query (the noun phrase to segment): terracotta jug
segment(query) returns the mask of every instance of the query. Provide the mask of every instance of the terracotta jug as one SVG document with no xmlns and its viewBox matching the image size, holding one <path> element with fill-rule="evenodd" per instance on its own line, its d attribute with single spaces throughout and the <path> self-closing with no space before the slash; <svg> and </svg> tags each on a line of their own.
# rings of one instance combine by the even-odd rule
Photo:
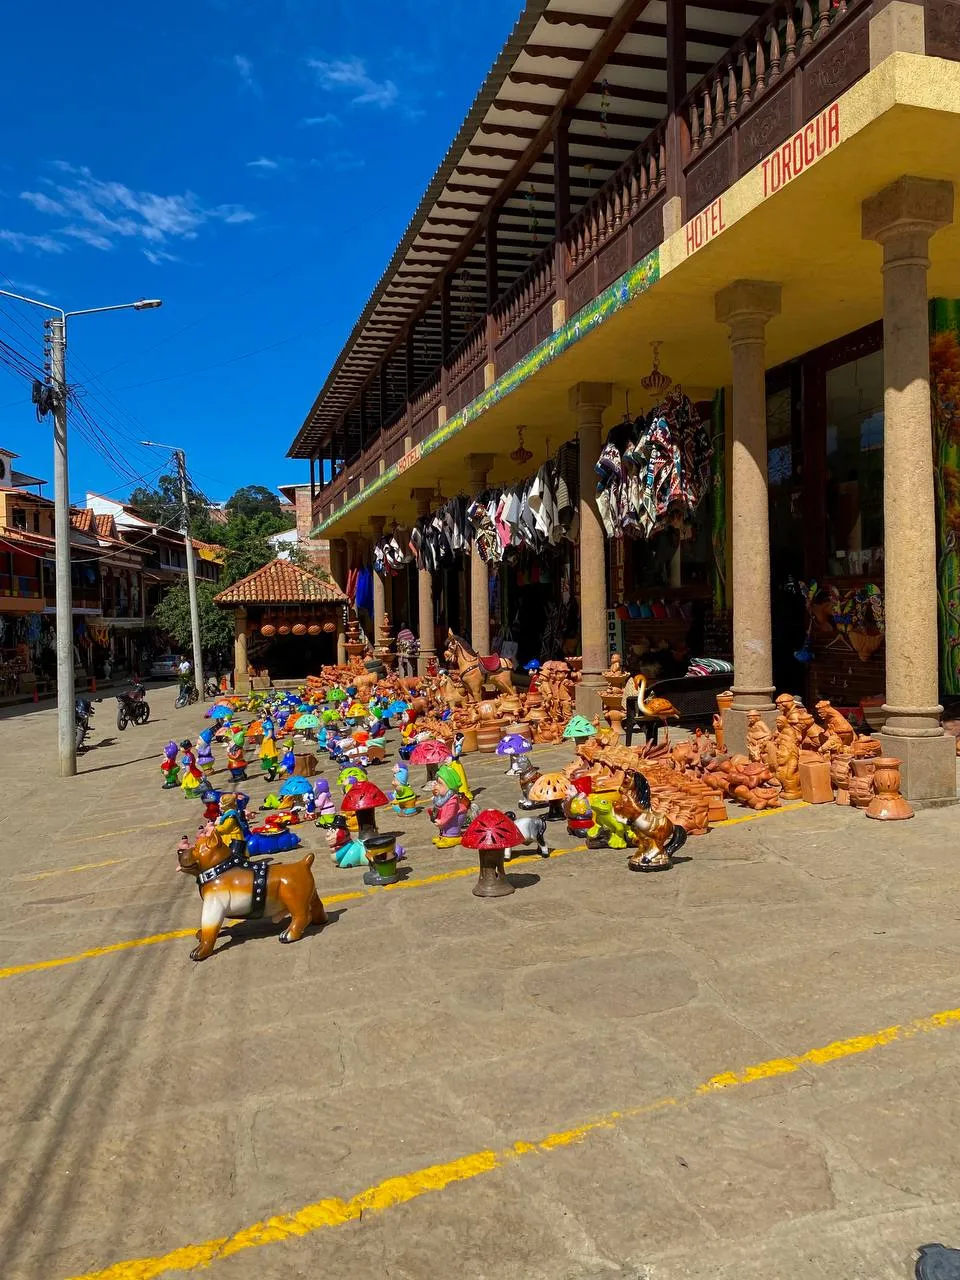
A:
<svg viewBox="0 0 960 1280">
<path fill-rule="evenodd" d="M 875 769 L 873 780 L 874 796 L 866 810 L 866 817 L 882 820 L 902 820 L 914 817 L 914 810 L 900 793 L 900 760 L 886 757 L 874 759 Z"/>
</svg>

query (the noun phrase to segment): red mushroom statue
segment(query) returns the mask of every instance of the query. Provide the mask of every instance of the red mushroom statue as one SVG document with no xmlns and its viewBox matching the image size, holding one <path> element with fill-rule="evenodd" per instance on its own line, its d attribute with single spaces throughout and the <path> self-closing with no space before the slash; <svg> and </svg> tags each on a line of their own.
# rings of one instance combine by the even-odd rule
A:
<svg viewBox="0 0 960 1280">
<path fill-rule="evenodd" d="M 352 813 L 356 815 L 358 826 L 358 837 L 361 841 L 368 836 L 375 836 L 377 832 L 375 809 L 389 805 L 389 799 L 377 785 L 366 779 L 351 787 L 342 800 L 341 811 L 345 813 Z"/>
<path fill-rule="evenodd" d="M 504 868 L 504 851 L 524 843 L 524 837 L 512 819 L 504 812 L 493 809 L 487 809 L 480 812 L 463 833 L 461 840 L 463 847 L 477 850 L 479 854 L 480 871 L 478 880 L 472 891 L 475 896 L 486 897 L 506 896 L 515 892 L 515 885 L 507 878 Z"/>
<path fill-rule="evenodd" d="M 410 756 L 410 763 L 416 765 L 424 765 L 427 769 L 427 784 L 431 783 L 436 779 L 438 766 L 451 759 L 451 751 L 447 744 L 435 739 L 426 739 L 415 746 Z"/>
</svg>

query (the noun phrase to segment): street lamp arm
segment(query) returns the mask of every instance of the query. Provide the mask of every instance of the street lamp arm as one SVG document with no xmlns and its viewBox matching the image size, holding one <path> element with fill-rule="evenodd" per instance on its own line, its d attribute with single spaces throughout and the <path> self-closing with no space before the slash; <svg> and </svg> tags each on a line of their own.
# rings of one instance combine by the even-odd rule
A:
<svg viewBox="0 0 960 1280">
<path fill-rule="evenodd" d="M 139 310 L 159 308 L 162 304 L 162 300 L 156 299 L 141 299 L 135 302 L 70 311 L 63 313 L 65 318 L 129 309 Z"/>
<path fill-rule="evenodd" d="M 0 289 L 0 295 L 5 296 L 23 302 L 31 304 L 56 313 L 60 315 L 62 319 L 66 319 L 66 313 L 60 308 L 49 303 L 5 290 Z"/>
</svg>

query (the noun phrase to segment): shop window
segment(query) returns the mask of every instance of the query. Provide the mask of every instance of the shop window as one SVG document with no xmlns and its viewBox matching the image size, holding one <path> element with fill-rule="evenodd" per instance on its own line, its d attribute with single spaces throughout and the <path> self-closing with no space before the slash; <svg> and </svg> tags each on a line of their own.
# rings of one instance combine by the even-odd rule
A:
<svg viewBox="0 0 960 1280">
<path fill-rule="evenodd" d="M 774 581 L 784 581 L 791 577 L 802 577 L 803 565 L 801 443 L 799 429 L 799 408 L 793 369 L 771 376 L 771 383 L 776 378 L 781 384 L 775 388 L 768 384 L 767 405 L 767 458 L 771 559 L 771 568 Z"/>
<path fill-rule="evenodd" d="M 882 352 L 876 352 L 826 371 L 826 497 L 828 574 L 840 577 L 876 577 L 883 569 L 883 379 Z"/>
</svg>

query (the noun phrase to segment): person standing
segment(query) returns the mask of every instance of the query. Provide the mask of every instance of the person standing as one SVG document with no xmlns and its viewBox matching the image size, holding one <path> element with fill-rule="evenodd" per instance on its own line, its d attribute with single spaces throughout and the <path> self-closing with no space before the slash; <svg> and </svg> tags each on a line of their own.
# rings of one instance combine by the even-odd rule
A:
<svg viewBox="0 0 960 1280">
<path fill-rule="evenodd" d="M 415 674 L 413 664 L 417 650 L 417 640 L 411 629 L 404 622 L 397 634 L 396 641 L 399 674 L 404 677 L 411 677 Z"/>
</svg>

